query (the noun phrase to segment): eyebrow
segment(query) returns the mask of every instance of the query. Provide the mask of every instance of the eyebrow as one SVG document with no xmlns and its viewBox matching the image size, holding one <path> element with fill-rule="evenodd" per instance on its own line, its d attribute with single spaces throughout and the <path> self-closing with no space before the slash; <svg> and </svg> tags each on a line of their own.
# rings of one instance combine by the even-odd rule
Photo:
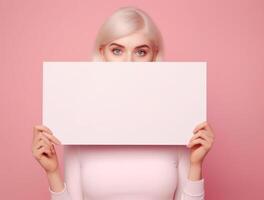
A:
<svg viewBox="0 0 264 200">
<path fill-rule="evenodd" d="M 109 46 L 115 45 L 121 47 L 126 48 L 124 46 L 116 43 L 111 43 Z M 140 48 L 145 47 L 150 48 L 148 45 L 144 44 L 145 45 L 140 45 L 135 48 Z"/>
</svg>

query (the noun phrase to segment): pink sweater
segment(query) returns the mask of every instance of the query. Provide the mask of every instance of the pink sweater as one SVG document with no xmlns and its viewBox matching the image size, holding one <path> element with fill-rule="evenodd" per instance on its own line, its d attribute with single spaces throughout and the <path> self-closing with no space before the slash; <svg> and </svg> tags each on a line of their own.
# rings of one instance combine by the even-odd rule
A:
<svg viewBox="0 0 264 200">
<path fill-rule="evenodd" d="M 166 145 L 73 145 L 64 145 L 64 177 L 65 179 L 63 192 L 53 192 L 49 186 L 49 191 L 51 195 L 51 200 L 204 200 L 205 196 L 204 187 L 204 179 L 192 181 L 187 178 L 190 164 L 189 156 L 190 150 L 186 146 Z"/>
</svg>

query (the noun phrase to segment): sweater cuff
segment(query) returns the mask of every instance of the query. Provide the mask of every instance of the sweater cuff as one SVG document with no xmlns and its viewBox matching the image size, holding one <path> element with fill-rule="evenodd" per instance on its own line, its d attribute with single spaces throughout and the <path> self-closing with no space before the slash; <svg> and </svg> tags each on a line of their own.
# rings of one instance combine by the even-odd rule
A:
<svg viewBox="0 0 264 200">
<path fill-rule="evenodd" d="M 186 184 L 185 182 L 185 187 L 183 189 L 184 193 L 191 196 L 200 196 L 204 195 L 204 178 L 199 180 L 194 181 L 187 179 Z"/>
<path fill-rule="evenodd" d="M 64 181 L 64 186 L 63 190 L 59 192 L 54 192 L 56 191 L 51 190 L 50 186 L 48 187 L 49 191 L 52 195 L 60 195 L 64 193 L 65 193 L 66 189 L 66 184 Z"/>
</svg>

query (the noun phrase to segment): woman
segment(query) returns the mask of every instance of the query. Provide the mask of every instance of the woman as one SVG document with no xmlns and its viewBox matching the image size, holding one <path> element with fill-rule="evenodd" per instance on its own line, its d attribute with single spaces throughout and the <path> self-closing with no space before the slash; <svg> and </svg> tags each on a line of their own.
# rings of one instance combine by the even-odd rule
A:
<svg viewBox="0 0 264 200">
<path fill-rule="evenodd" d="M 32 146 L 32 151 L 34 156 L 46 172 L 49 184 L 49 189 L 52 200 L 77 200 L 92 199 L 96 200 L 100 199 L 115 200 L 119 199 L 126 200 L 132 199 L 135 200 L 199 200 L 204 199 L 204 180 L 202 177 L 202 164 L 203 160 L 213 144 L 213 132 L 208 123 L 204 122 L 195 127 L 193 132 L 194 134 L 186 148 L 185 146 L 162 145 L 84 145 L 68 145 L 64 146 L 64 169 L 65 181 L 61 179 L 57 155 L 53 144 L 61 144 L 49 128 L 43 125 L 38 125 L 34 126 L 34 134 Z M 158 29 L 148 15 L 140 9 L 132 7 L 124 7 L 117 10 L 110 17 L 103 25 L 99 31 L 95 43 L 94 50 L 93 61 L 140 61 L 138 62 L 158 61 L 162 60 L 163 54 L 163 44 L 161 35 Z"/>
</svg>

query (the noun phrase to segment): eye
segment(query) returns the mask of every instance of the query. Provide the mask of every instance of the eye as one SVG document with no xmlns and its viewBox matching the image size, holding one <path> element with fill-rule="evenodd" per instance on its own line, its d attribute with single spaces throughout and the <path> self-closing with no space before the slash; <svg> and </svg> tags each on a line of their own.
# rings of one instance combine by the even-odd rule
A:
<svg viewBox="0 0 264 200">
<path fill-rule="evenodd" d="M 113 54 L 116 55 L 120 55 L 121 54 L 121 50 L 117 48 L 113 48 L 115 49 L 112 49 Z"/>
<path fill-rule="evenodd" d="M 136 52 L 140 54 L 137 55 L 141 56 L 145 56 L 146 55 L 146 51 L 144 50 L 140 50 Z"/>
</svg>

